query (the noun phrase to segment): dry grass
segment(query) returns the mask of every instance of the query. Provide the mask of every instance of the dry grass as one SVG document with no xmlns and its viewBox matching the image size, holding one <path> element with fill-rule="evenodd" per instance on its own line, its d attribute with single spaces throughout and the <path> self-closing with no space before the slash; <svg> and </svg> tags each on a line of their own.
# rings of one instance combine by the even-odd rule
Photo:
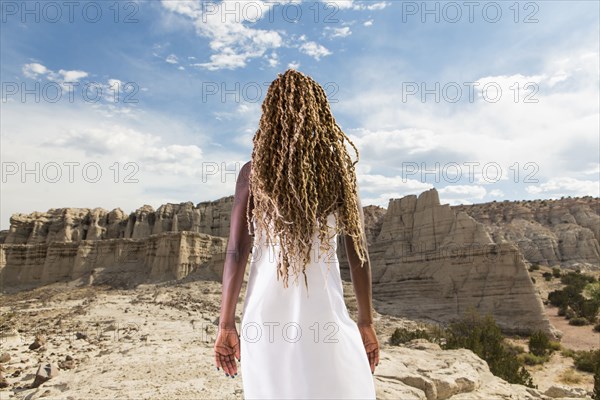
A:
<svg viewBox="0 0 600 400">
<path fill-rule="evenodd" d="M 561 383 L 568 384 L 578 384 L 582 382 L 582 378 L 581 374 L 576 371 L 576 370 L 572 368 L 568 368 L 563 371 L 559 376 L 559 380 Z"/>
</svg>

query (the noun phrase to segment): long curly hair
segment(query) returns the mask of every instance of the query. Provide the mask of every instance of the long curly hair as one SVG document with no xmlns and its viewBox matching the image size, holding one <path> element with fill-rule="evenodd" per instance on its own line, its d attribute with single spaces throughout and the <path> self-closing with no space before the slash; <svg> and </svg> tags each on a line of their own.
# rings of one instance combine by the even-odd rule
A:
<svg viewBox="0 0 600 400">
<path fill-rule="evenodd" d="M 359 160 L 358 150 L 337 124 L 332 114 L 324 89 L 313 79 L 293 69 L 288 69 L 270 84 L 263 102 L 259 127 L 254 136 L 249 180 L 250 190 L 247 217 L 249 233 L 253 235 L 251 217 L 255 217 L 257 228 L 266 233 L 267 243 L 274 243 L 272 234 L 278 238 L 279 252 L 277 263 L 277 280 L 283 279 L 283 284 L 287 289 L 290 265 L 297 281 L 300 270 L 303 274 L 305 284 L 308 291 L 306 267 L 310 260 L 314 230 L 319 229 L 320 250 L 332 251 L 329 241 L 330 228 L 327 224 L 328 215 L 334 213 L 337 222 L 336 233 L 343 232 L 353 238 L 354 248 L 363 266 L 368 259 L 363 227 L 360 219 L 355 170 L 354 166 Z M 354 149 L 357 159 L 353 163 L 344 144 L 346 138 Z M 251 202 L 254 206 L 251 214 L 249 210 Z"/>
</svg>

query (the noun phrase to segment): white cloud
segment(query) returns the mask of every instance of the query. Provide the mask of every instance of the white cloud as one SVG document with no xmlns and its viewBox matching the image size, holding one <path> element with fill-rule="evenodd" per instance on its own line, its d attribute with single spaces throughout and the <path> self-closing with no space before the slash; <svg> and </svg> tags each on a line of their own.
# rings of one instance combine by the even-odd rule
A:
<svg viewBox="0 0 600 400">
<path fill-rule="evenodd" d="M 74 70 L 66 71 L 68 70 L 62 70 L 62 69 L 58 72 L 62 75 L 65 82 L 78 82 L 79 80 L 88 76 L 88 73 L 84 71 Z"/>
<path fill-rule="evenodd" d="M 313 41 L 309 41 L 304 43 L 299 47 L 300 51 L 318 60 L 325 56 L 332 54 L 328 49 L 321 45 Z"/>
<path fill-rule="evenodd" d="M 265 16 L 275 4 L 270 2 L 262 1 L 253 1 L 250 7 L 245 2 L 229 1 L 208 4 L 201 7 L 200 1 L 176 1 L 162 0 L 161 4 L 166 10 L 186 17 L 190 20 L 199 36 L 210 38 L 210 47 L 215 53 L 210 56 L 210 61 L 192 64 L 195 66 L 205 68 L 209 70 L 234 69 L 244 67 L 249 59 L 261 57 L 269 50 L 281 47 L 283 43 L 283 39 L 278 31 L 257 29 L 246 26 L 245 22 L 254 22 L 258 19 Z M 293 0 L 279 2 L 280 6 Z"/>
<path fill-rule="evenodd" d="M 28 63 L 30 64 L 25 64 L 22 69 L 23 74 L 27 77 L 33 79 L 37 78 L 38 75 L 45 75 L 48 71 L 46 67 L 45 66 L 38 63 Z"/>
<path fill-rule="evenodd" d="M 192 65 L 210 70 L 245 68 L 249 59 L 262 57 L 269 51 L 285 46 L 290 47 L 298 47 L 292 38 L 289 42 L 284 41 L 285 32 L 272 29 L 257 29 L 246 25 L 253 23 L 270 15 L 274 9 L 279 10 L 291 3 L 300 4 L 299 0 L 283 0 L 276 2 L 259 0 L 250 2 L 246 2 L 234 0 L 218 2 L 202 3 L 198 0 L 185 0 L 179 1 L 161 0 L 162 7 L 169 12 L 163 19 L 176 26 L 181 21 L 171 21 L 173 15 L 183 16 L 190 22 L 199 36 L 208 38 L 210 47 L 214 53 L 209 56 L 210 61 L 196 63 Z M 373 3 L 337 0 L 329 3 L 334 3 L 340 9 L 363 10 L 381 10 L 390 4 L 386 2 Z M 318 60 L 323 57 L 332 53 L 325 47 L 314 42 L 307 42 L 299 46 L 299 50 Z M 331 28 L 332 37 L 344 37 L 351 34 L 349 27 Z M 307 40 L 304 34 L 296 39 L 302 43 Z M 274 67 L 275 61 L 270 60 L 270 65 Z"/>
<path fill-rule="evenodd" d="M 483 199 L 487 193 L 486 189 L 484 187 L 476 185 L 449 185 L 438 189 L 439 194 L 445 198 L 458 198 Z"/>
<path fill-rule="evenodd" d="M 373 24 L 373 19 L 370 19 L 366 21 L 362 24 L 367 27 L 374 25 Z"/>
<path fill-rule="evenodd" d="M 325 34 L 329 36 L 331 38 L 341 37 L 341 38 L 349 36 L 352 33 L 349 27 L 345 27 L 339 28 L 325 27 Z"/>
<path fill-rule="evenodd" d="M 288 68 L 297 69 L 299 68 L 301 64 L 298 62 L 294 62 L 296 61 L 288 63 Z"/>
<path fill-rule="evenodd" d="M 351 0 L 324 0 L 325 3 L 334 5 L 341 10 L 347 9 L 358 10 L 381 10 L 392 4 L 384 1 L 380 2 L 376 2 L 368 1 L 362 2 Z"/>
<path fill-rule="evenodd" d="M 115 79 L 108 79 L 108 82 L 109 86 L 115 87 L 119 87 L 123 85 L 123 82 L 121 80 Z"/>
<path fill-rule="evenodd" d="M 38 63 L 27 63 L 22 68 L 23 75 L 28 78 L 35 79 L 40 75 L 51 81 L 64 83 L 65 82 L 76 82 L 88 76 L 87 72 L 79 70 L 68 70 L 60 69 L 57 73 Z"/>
<path fill-rule="evenodd" d="M 178 57 L 174 54 L 170 54 L 165 60 L 167 63 L 172 64 L 176 64 L 180 61 L 178 61 Z"/>
<path fill-rule="evenodd" d="M 100 105 L 118 113 L 129 113 L 131 110 L 131 105 L 125 105 L 124 96 L 131 96 L 126 99 L 134 98 L 135 83 L 131 83 L 126 86 L 121 80 L 114 78 L 109 78 L 105 83 L 98 81 L 86 81 L 86 85 L 82 85 L 83 79 L 89 76 L 89 73 L 81 70 L 68 70 L 60 69 L 56 72 L 38 63 L 30 63 L 23 65 L 22 70 L 23 76 L 27 78 L 41 80 L 43 77 L 57 87 L 50 90 L 42 89 L 41 94 L 50 98 L 59 100 L 67 98 L 71 102 L 84 102 L 93 103 L 92 107 L 96 107 Z M 118 103 L 118 107 L 114 105 Z"/>
<path fill-rule="evenodd" d="M 530 185 L 526 187 L 526 191 L 531 194 L 536 195 L 541 194 L 545 197 L 553 197 L 553 198 L 570 195 L 573 196 L 580 196 L 591 195 L 595 197 L 600 197 L 600 182 L 598 181 L 582 180 L 569 177 L 556 177 L 538 185 Z"/>
<path fill-rule="evenodd" d="M 267 59 L 267 61 L 270 67 L 277 67 L 279 64 L 279 60 L 278 56 L 276 52 L 273 52 L 269 55 L 271 56 L 266 57 Z"/>
</svg>

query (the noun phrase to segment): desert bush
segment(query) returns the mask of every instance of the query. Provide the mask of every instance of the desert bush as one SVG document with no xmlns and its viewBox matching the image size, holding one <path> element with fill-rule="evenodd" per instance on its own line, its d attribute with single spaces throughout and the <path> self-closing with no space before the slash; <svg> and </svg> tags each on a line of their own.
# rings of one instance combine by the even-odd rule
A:
<svg viewBox="0 0 600 400">
<path fill-rule="evenodd" d="M 557 290 L 550 292 L 548 295 L 548 299 L 550 303 L 554 306 L 559 307 L 566 307 L 568 304 L 568 298 L 566 293 L 562 290 Z"/>
<path fill-rule="evenodd" d="M 568 286 L 572 286 L 576 288 L 580 292 L 587 284 L 595 281 L 595 278 L 592 276 L 578 272 L 573 272 L 571 271 L 561 276 L 561 283 L 562 283 Z"/>
<path fill-rule="evenodd" d="M 396 328 L 392 335 L 390 339 L 390 345 L 398 345 L 406 343 L 413 339 L 422 338 L 431 341 L 430 335 L 428 334 L 426 330 L 422 329 L 411 330 L 404 328 Z"/>
<path fill-rule="evenodd" d="M 543 357 L 547 355 L 551 352 L 550 344 L 550 340 L 548 336 L 541 330 L 537 330 L 530 335 L 528 343 L 529 351 L 534 355 L 539 357 Z"/>
<path fill-rule="evenodd" d="M 574 363 L 576 368 L 582 371 L 594 373 L 596 369 L 600 363 L 600 350 L 592 350 L 588 351 L 576 351 L 574 357 Z"/>
<path fill-rule="evenodd" d="M 598 314 L 600 307 L 600 302 L 593 299 L 586 299 L 581 302 L 579 312 L 578 314 L 582 317 L 586 318 L 590 323 L 594 323 Z"/>
<path fill-rule="evenodd" d="M 553 351 L 560 351 L 562 348 L 561 342 L 555 341 L 550 340 L 549 345 L 550 350 Z"/>
<path fill-rule="evenodd" d="M 574 317 L 576 318 L 571 318 L 569 321 L 569 325 L 578 326 L 583 326 L 589 324 L 589 322 L 586 318 L 582 317 Z"/>
<path fill-rule="evenodd" d="M 520 360 L 522 360 L 525 364 L 530 365 L 539 365 L 544 363 L 548 360 L 548 356 L 538 356 L 534 354 L 530 353 L 525 353 L 518 356 Z"/>
<path fill-rule="evenodd" d="M 532 284 L 533 282 L 535 284 L 536 283 L 536 279 L 533 277 L 531 277 Z"/>
<path fill-rule="evenodd" d="M 557 278 L 560 278 L 561 276 L 561 269 L 557 267 L 553 267 L 552 270 L 552 275 Z"/>
<path fill-rule="evenodd" d="M 567 320 L 577 317 L 576 313 L 575 312 L 571 307 L 567 306 L 566 310 L 565 317 Z"/>
<path fill-rule="evenodd" d="M 535 271 L 540 270 L 540 265 L 538 264 L 532 264 L 529 269 L 529 271 Z"/>
<path fill-rule="evenodd" d="M 546 281 L 551 281 L 553 277 L 553 274 L 550 272 L 544 272 L 542 275 Z"/>
<path fill-rule="evenodd" d="M 445 334 L 446 342 L 443 346 L 444 349 L 468 348 L 487 362 L 492 373 L 511 383 L 515 383 L 537 388 L 533 383 L 532 377 L 523 365 L 523 361 L 518 358 L 505 343 L 499 327 L 492 316 L 488 314 L 482 318 L 472 307 L 460 320 L 452 322 L 448 327 Z"/>
<path fill-rule="evenodd" d="M 600 332 L 600 323 L 596 324 L 594 327 L 594 331 L 599 332 Z"/>
<path fill-rule="evenodd" d="M 567 307 L 565 306 L 560 306 L 557 315 L 560 316 L 566 316 Z"/>
<path fill-rule="evenodd" d="M 583 291 L 587 297 L 588 296 L 591 299 L 596 301 L 600 303 L 600 282 L 592 282 L 594 283 L 589 283 L 585 286 Z"/>
</svg>

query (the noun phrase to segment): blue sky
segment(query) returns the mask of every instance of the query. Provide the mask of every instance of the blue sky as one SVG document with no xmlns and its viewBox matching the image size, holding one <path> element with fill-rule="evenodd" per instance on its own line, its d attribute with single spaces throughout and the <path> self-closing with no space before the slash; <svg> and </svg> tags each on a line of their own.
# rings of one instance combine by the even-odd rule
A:
<svg viewBox="0 0 600 400">
<path fill-rule="evenodd" d="M 130 212 L 146 203 L 156 208 L 166 202 L 214 200 L 234 193 L 236 172 L 250 157 L 261 111 L 260 106 L 269 83 L 290 66 L 310 76 L 326 88 L 336 121 L 359 148 L 358 182 L 362 203 L 386 206 L 391 199 L 437 187 L 442 203 L 459 204 L 600 194 L 599 3 L 594 1 L 483 2 L 341 1 L 239 1 L 76 1 L 70 10 L 63 2 L 3 1 L 0 42 L 2 93 L 1 143 L 2 179 L 0 229 L 8 229 L 10 215 L 64 207 L 117 208 Z"/>
</svg>

